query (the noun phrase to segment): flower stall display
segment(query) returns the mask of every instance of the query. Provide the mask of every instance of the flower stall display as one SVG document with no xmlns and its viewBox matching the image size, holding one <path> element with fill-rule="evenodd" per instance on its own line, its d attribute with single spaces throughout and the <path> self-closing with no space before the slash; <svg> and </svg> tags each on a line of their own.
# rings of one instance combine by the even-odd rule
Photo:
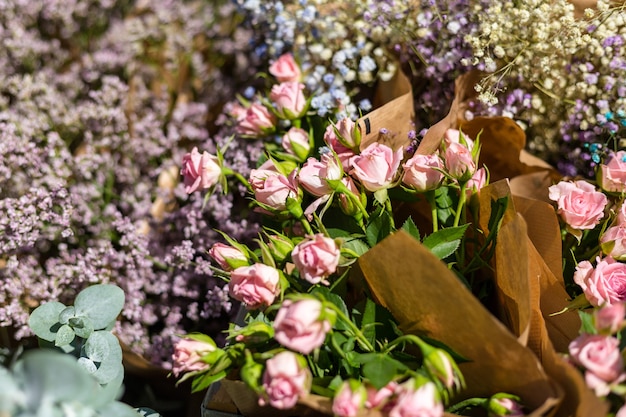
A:
<svg viewBox="0 0 626 417">
<path fill-rule="evenodd" d="M 580 320 L 573 312 L 552 315 L 570 307 L 559 264 L 555 266 L 550 245 L 542 242 L 540 232 L 561 243 L 555 211 L 547 202 L 513 194 L 509 181 L 540 174 L 546 181 L 558 181 L 559 176 L 551 167 L 533 165 L 523 154 L 524 133 L 510 118 L 479 118 L 469 121 L 454 117 L 467 102 L 468 93 L 462 87 L 472 76 L 459 79 L 457 96 L 449 115 L 431 129 L 418 144 L 410 128 L 402 136 L 395 133 L 412 119 L 394 120 L 389 114 L 402 114 L 397 107 L 405 97 L 399 97 L 354 122 L 347 118 L 323 124 L 315 113 L 296 107 L 308 93 L 304 87 L 291 89 L 288 101 L 275 94 L 282 82 L 271 78 L 267 95 L 255 99 L 274 120 L 273 127 L 257 129 L 257 135 L 281 140 L 265 142 L 265 157 L 245 181 L 265 224 L 253 248 L 225 235 L 226 244 L 214 245 L 209 251 L 232 296 L 243 304 L 242 317 L 228 329 L 228 345 L 220 347 L 208 336 L 192 332 L 180 341 L 174 360 L 176 376 L 192 380 L 193 390 L 211 389 L 207 407 L 224 407 L 212 397 L 226 394 L 228 407 L 250 416 L 265 412 L 318 413 L 322 415 L 405 415 L 411 407 L 423 407 L 427 415 L 442 415 L 445 409 L 460 414 L 476 408 L 503 415 L 518 409 L 533 415 L 584 415 L 592 410 L 609 410 L 586 385 L 581 374 L 559 354 L 577 337 Z M 496 149 L 506 140 L 516 144 L 508 157 L 516 162 L 492 173 L 499 180 L 489 185 L 491 172 L 485 162 L 500 155 L 484 155 L 482 147 Z M 295 128 L 308 132 L 309 138 L 293 148 L 288 132 Z M 222 176 L 234 172 L 222 164 Z M 377 127 L 384 119 L 393 129 Z M 479 344 L 472 340 L 478 334 L 485 338 Z M 501 398 L 512 407 L 499 408 Z M 180 174 L 188 175 L 185 161 Z M 375 394 L 382 402 L 369 399 Z"/>
</svg>

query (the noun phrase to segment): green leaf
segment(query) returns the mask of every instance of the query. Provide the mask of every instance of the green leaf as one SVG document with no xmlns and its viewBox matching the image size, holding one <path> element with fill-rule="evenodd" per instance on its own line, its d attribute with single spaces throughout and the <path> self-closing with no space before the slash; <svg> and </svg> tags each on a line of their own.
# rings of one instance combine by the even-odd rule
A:
<svg viewBox="0 0 626 417">
<path fill-rule="evenodd" d="M 75 310 L 74 306 L 69 306 L 62 310 L 58 317 L 59 323 L 64 324 L 68 324 L 70 319 L 74 317 L 75 315 Z"/>
<path fill-rule="evenodd" d="M 87 357 L 96 362 L 101 362 L 107 359 L 110 353 L 109 340 L 104 336 L 103 332 L 98 331 L 92 334 L 86 342 L 84 348 L 85 353 Z"/>
<path fill-rule="evenodd" d="M 406 221 L 404 223 L 401 228 L 403 230 L 413 237 L 418 241 L 421 241 L 420 235 L 419 231 L 412 218 L 413 217 L 408 217 Z"/>
<path fill-rule="evenodd" d="M 73 341 L 75 337 L 75 333 L 73 329 L 68 325 L 62 325 L 59 329 L 56 335 L 55 342 L 55 346 L 59 347 L 63 346 L 68 345 Z"/>
<path fill-rule="evenodd" d="M 97 284 L 86 288 L 79 293 L 75 300 L 76 316 L 86 316 L 91 320 L 94 330 L 98 330 L 106 328 L 110 323 L 116 320 L 124 305 L 125 298 L 124 291 L 120 288 L 114 285 L 108 284 Z"/>
<path fill-rule="evenodd" d="M 69 320 L 69 324 L 73 329 L 76 335 L 84 339 L 88 339 L 94 330 L 91 321 L 88 317 L 73 317 Z"/>
<path fill-rule="evenodd" d="M 459 246 L 466 230 L 469 224 L 465 224 L 461 226 L 445 228 L 433 233 L 425 238 L 422 243 L 436 255 L 440 259 L 444 259 L 454 253 Z"/>
<path fill-rule="evenodd" d="M 66 307 L 63 303 L 52 301 L 39 305 L 31 314 L 29 318 L 28 324 L 30 328 L 37 337 L 46 341 L 54 342 L 56 338 L 56 334 L 60 326 L 59 319 L 59 315 Z"/>
<path fill-rule="evenodd" d="M 365 302 L 361 323 L 361 330 L 366 339 L 372 344 L 375 344 L 376 330 L 374 324 L 376 320 L 376 304 L 368 297 Z"/>
<path fill-rule="evenodd" d="M 435 192 L 435 199 L 437 210 L 437 217 L 439 220 L 439 224 L 443 227 L 448 227 L 453 224 L 458 198 L 457 193 L 457 189 L 453 189 L 450 187 L 444 186 L 436 189 Z"/>
<path fill-rule="evenodd" d="M 341 247 L 341 250 L 346 249 L 350 251 L 358 256 L 361 256 L 371 248 L 362 240 L 357 238 L 352 238 L 344 241 Z"/>
<path fill-rule="evenodd" d="M 593 315 L 582 310 L 578 310 L 578 314 L 581 320 L 581 327 L 579 333 L 593 334 L 597 334 L 597 329 L 595 328 Z"/>
<path fill-rule="evenodd" d="M 98 369 L 93 375 L 100 384 L 106 384 L 117 378 L 119 374 L 125 372 L 122 363 L 122 350 L 120 346 L 119 341 L 112 333 L 105 331 L 95 331 L 88 340 L 89 343 L 92 338 L 97 337 L 99 341 L 95 343 L 99 345 L 91 350 L 97 351 L 97 355 L 106 355 L 98 365 Z M 108 343 L 108 354 L 106 354 L 107 348 L 104 347 L 104 343 Z M 85 346 L 84 352 L 86 355 L 87 351 Z"/>
<path fill-rule="evenodd" d="M 205 390 L 213 383 L 218 381 L 226 377 L 227 373 L 226 371 L 221 371 L 220 373 L 214 374 L 205 373 L 200 376 L 193 379 L 191 387 L 193 393 Z"/>
<path fill-rule="evenodd" d="M 371 247 L 375 246 L 379 242 L 392 233 L 392 221 L 391 214 L 384 210 L 376 210 L 377 216 L 372 215 L 366 229 L 366 237 L 368 245 Z"/>
<path fill-rule="evenodd" d="M 396 361 L 386 356 L 381 355 L 377 355 L 376 358 L 364 364 L 361 370 L 364 377 L 368 379 L 373 386 L 377 389 L 381 389 L 394 379 L 397 374 L 398 369 Z"/>
<path fill-rule="evenodd" d="M 97 367 L 93 360 L 90 359 L 86 357 L 81 357 L 79 358 L 78 358 L 77 362 L 84 370 L 90 374 L 94 374 L 97 370 Z"/>
</svg>

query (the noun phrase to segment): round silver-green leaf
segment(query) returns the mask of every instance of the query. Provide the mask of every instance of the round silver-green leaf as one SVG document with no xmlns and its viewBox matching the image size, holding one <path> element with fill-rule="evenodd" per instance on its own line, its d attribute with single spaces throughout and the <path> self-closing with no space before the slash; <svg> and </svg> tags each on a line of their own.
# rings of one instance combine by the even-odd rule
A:
<svg viewBox="0 0 626 417">
<path fill-rule="evenodd" d="M 63 303 L 52 301 L 39 305 L 31 314 L 29 318 L 28 324 L 30 328 L 35 334 L 39 338 L 50 342 L 54 342 L 56 338 L 56 334 L 61 324 L 59 322 L 59 315 L 66 307 Z"/>
</svg>

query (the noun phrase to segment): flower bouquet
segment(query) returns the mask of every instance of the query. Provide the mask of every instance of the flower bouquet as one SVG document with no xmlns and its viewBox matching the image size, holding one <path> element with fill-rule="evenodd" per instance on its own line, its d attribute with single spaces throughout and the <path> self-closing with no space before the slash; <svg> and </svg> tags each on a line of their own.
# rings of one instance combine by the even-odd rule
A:
<svg viewBox="0 0 626 417">
<path fill-rule="evenodd" d="M 357 120 L 325 121 L 307 111 L 313 93 L 299 83 L 300 72 L 292 56 L 281 58 L 292 71 L 289 79 L 279 80 L 276 67 L 270 68 L 271 93 L 246 103 L 232 116 L 241 135 L 265 141 L 265 156 L 247 178 L 238 178 L 249 187 L 257 211 L 264 213 L 264 225 L 254 249 L 224 235 L 225 243 L 214 244 L 208 251 L 228 285 L 230 295 L 243 304 L 240 320 L 227 331 L 228 344 L 220 349 L 212 339 L 202 334 L 189 334 L 177 344 L 173 371 L 182 380 L 192 379 L 193 390 L 210 389 L 206 407 L 257 415 L 285 410 L 288 415 L 405 415 L 418 409 L 430 415 L 481 409 L 493 415 L 583 415 L 608 408 L 586 387 L 580 373 L 560 355 L 577 336 L 581 321 L 572 311 L 561 273 L 560 228 L 553 206 L 546 201 L 547 186 L 561 178 L 554 170 L 523 153 L 524 136 L 517 124 L 506 118 L 461 119 L 473 73 L 457 80 L 457 95 L 449 115 L 419 139 L 411 128 L 412 108 L 403 102 L 410 94 L 399 75 L 392 81 L 400 95 Z M 221 151 L 214 156 L 194 149 L 183 161 L 182 174 L 191 191 L 210 189 L 235 172 L 224 166 Z"/>
</svg>

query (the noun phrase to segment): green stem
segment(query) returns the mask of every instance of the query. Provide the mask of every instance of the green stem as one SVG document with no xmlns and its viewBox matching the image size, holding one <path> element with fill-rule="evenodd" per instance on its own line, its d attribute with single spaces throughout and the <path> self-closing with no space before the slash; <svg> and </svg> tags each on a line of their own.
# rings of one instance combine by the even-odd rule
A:
<svg viewBox="0 0 626 417">
<path fill-rule="evenodd" d="M 392 208 L 391 201 L 388 197 L 385 201 L 385 208 L 390 214 L 391 230 L 395 230 L 395 224 L 393 216 L 393 212 Z"/>
<path fill-rule="evenodd" d="M 405 334 L 397 338 L 387 345 L 385 349 L 384 353 L 389 353 L 399 345 L 402 343 L 409 342 L 413 343 L 421 347 L 423 343 L 422 339 L 417 336 L 409 334 Z"/>
<path fill-rule="evenodd" d="M 239 173 L 229 168 L 222 168 L 222 173 L 225 175 L 231 175 L 233 176 L 245 186 L 251 192 L 253 191 L 251 186 L 247 179 L 245 178 Z"/>
<path fill-rule="evenodd" d="M 362 346 L 366 351 L 371 352 L 375 351 L 374 347 L 365 337 L 361 331 L 350 318 L 346 316 L 337 306 L 330 302 L 326 303 L 326 305 L 331 308 L 344 323 L 347 324 L 350 329 L 353 333 L 357 340 Z"/>
<path fill-rule="evenodd" d="M 435 197 L 435 191 L 433 190 L 428 190 L 430 191 L 426 191 L 425 196 L 431 208 L 431 212 L 433 232 L 439 231 L 438 230 L 438 224 L 437 207 Z"/>
<path fill-rule="evenodd" d="M 307 220 L 304 216 L 299 219 L 304 228 L 307 235 L 313 235 L 314 233 L 310 224 L 308 220 Z"/>
<path fill-rule="evenodd" d="M 466 201 L 467 196 L 466 195 L 466 190 L 467 182 L 465 182 L 461 184 L 459 201 L 458 203 L 453 226 L 456 227 L 459 225 L 461 214 L 464 210 L 464 208 Z"/>
<path fill-rule="evenodd" d="M 445 411 L 449 413 L 454 413 L 468 407 L 485 407 L 487 403 L 488 399 L 482 398 L 469 398 L 451 406 Z"/>
</svg>

